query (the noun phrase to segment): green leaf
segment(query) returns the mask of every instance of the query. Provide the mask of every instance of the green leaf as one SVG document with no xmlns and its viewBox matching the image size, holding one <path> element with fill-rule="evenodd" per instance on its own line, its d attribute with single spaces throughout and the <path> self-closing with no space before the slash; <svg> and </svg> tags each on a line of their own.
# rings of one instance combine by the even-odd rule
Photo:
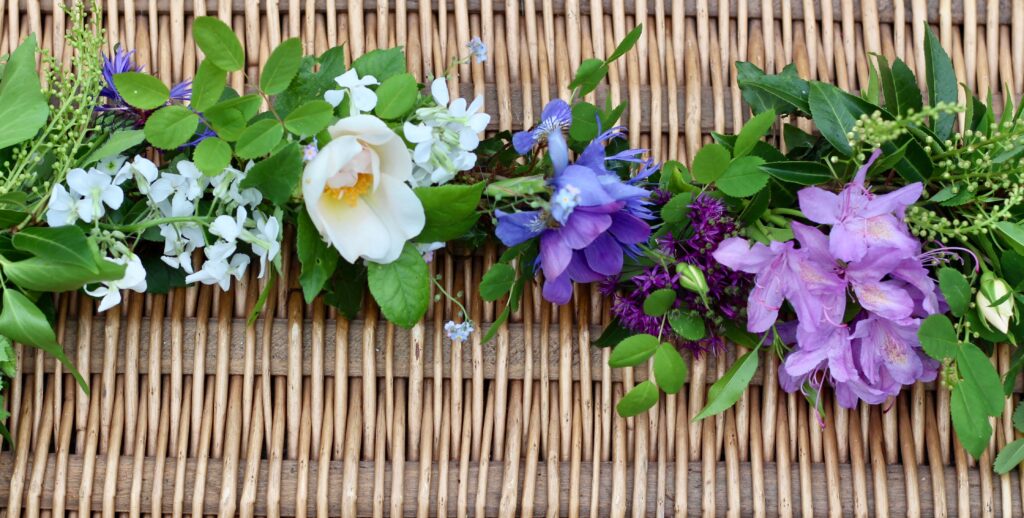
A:
<svg viewBox="0 0 1024 518">
<path fill-rule="evenodd" d="M 302 44 L 300 38 L 290 38 L 277 46 L 268 58 L 260 75 L 260 87 L 266 95 L 275 95 L 285 90 L 297 73 L 301 64 L 303 53 Z"/>
<path fill-rule="evenodd" d="M 414 240 L 422 243 L 453 240 L 463 236 L 475 225 L 480 216 L 477 210 L 484 187 L 482 182 L 470 185 L 450 184 L 433 187 L 424 187 L 413 189 L 423 205 L 426 218 L 424 229 Z"/>
<path fill-rule="evenodd" d="M 579 89 L 578 94 L 581 96 L 593 91 L 601 81 L 603 81 L 608 72 L 608 66 L 605 61 L 594 58 L 583 60 L 574 79 L 569 85 L 569 90 Z"/>
<path fill-rule="evenodd" d="M 1024 459 L 1024 439 L 1017 439 L 1005 445 L 996 457 L 993 467 L 995 472 L 1002 475 L 1009 472 L 1020 464 Z"/>
<path fill-rule="evenodd" d="M 492 266 L 484 275 L 479 286 L 479 292 L 482 299 L 486 301 L 495 301 L 509 293 L 515 280 L 515 269 L 507 264 L 497 263 Z"/>
<path fill-rule="evenodd" d="M 257 121 L 248 127 L 241 133 L 235 148 L 236 155 L 242 159 L 251 159 L 268 154 L 276 147 L 283 137 L 284 129 L 276 119 L 263 119 Z"/>
<path fill-rule="evenodd" d="M 1000 235 L 1004 237 L 1007 243 L 1019 254 L 1024 254 L 1024 229 L 1018 224 L 1008 221 L 1000 221 L 995 225 Z"/>
<path fill-rule="evenodd" d="M 1024 432 L 1024 402 L 1019 402 L 1012 416 L 1012 421 L 1014 428 L 1021 432 Z"/>
<path fill-rule="evenodd" d="M 144 127 L 145 136 L 152 145 L 160 149 L 171 150 L 183 145 L 195 134 L 199 121 L 199 117 L 187 108 L 179 105 L 162 107 L 149 117 Z"/>
<path fill-rule="evenodd" d="M 76 226 L 70 225 L 58 227 L 32 227 L 26 228 L 14 235 L 12 243 L 15 248 L 46 260 L 76 265 L 93 274 L 99 274 L 99 266 L 83 230 Z"/>
<path fill-rule="evenodd" d="M 192 108 L 198 111 L 203 112 L 218 102 L 226 86 L 227 72 L 219 68 L 209 60 L 204 60 L 200 64 L 192 82 L 191 104 Z"/>
<path fill-rule="evenodd" d="M 926 27 L 926 34 L 924 43 L 925 63 L 925 82 L 927 86 L 930 106 L 935 106 L 940 103 L 950 103 L 955 105 L 958 101 L 957 78 L 951 61 L 935 35 L 926 21 L 922 20 Z M 951 134 L 956 114 L 947 112 L 939 115 L 933 123 L 933 130 L 940 141 L 947 139 Z"/>
<path fill-rule="evenodd" d="M 752 156 L 746 156 L 733 160 L 722 175 L 715 183 L 716 187 L 728 196 L 737 197 L 745 197 L 752 196 L 765 187 L 769 178 L 767 174 L 762 171 L 760 167 L 764 162 L 760 157 Z"/>
<path fill-rule="evenodd" d="M 193 37 L 207 59 L 214 63 L 218 68 L 229 72 L 241 70 L 245 64 L 245 56 L 243 47 L 232 29 L 226 24 L 217 18 L 209 16 L 195 18 L 193 25 Z"/>
<path fill-rule="evenodd" d="M 417 80 L 410 73 L 403 73 L 391 77 L 381 83 L 376 92 L 378 100 L 374 111 L 379 118 L 386 120 L 397 120 L 407 115 L 415 106 L 419 94 Z"/>
<path fill-rule="evenodd" d="M 0 122 L 0 149 L 22 142 L 36 135 L 47 122 L 49 111 L 48 99 L 42 92 L 36 67 L 35 55 L 37 48 L 35 35 L 30 34 L 18 48 L 11 54 L 3 71 L 0 83 Z"/>
<path fill-rule="evenodd" d="M 284 124 L 287 130 L 295 135 L 304 136 L 310 136 L 315 135 L 321 131 L 329 125 L 333 118 L 333 107 L 325 101 L 321 100 L 312 100 L 298 107 L 290 113 L 284 120 Z"/>
<path fill-rule="evenodd" d="M 699 315 L 695 313 L 679 311 L 675 311 L 669 315 L 668 321 L 673 331 L 685 340 L 694 341 L 700 340 L 706 336 L 706 329 L 704 319 Z"/>
<path fill-rule="evenodd" d="M 367 285 L 367 268 L 363 263 L 352 264 L 344 260 L 340 261 L 323 297 L 325 302 L 338 310 L 347 320 L 355 320 L 362 305 Z"/>
<path fill-rule="evenodd" d="M 119 155 L 132 148 L 142 143 L 145 139 L 145 133 L 141 130 L 120 130 L 112 133 L 108 139 L 99 147 L 94 150 L 85 158 L 81 161 L 81 166 L 85 167 L 105 159 Z"/>
<path fill-rule="evenodd" d="M 1004 405 L 1004 398 L 1000 376 L 990 361 L 989 357 L 976 346 L 965 342 L 959 348 L 956 355 L 957 367 L 963 379 L 957 387 L 963 386 L 970 392 L 976 395 L 977 401 L 982 404 L 982 409 L 990 416 L 998 416 L 1002 413 Z"/>
<path fill-rule="evenodd" d="M 667 393 L 674 394 L 678 392 L 684 385 L 688 375 L 688 368 L 674 345 L 667 343 L 662 343 L 654 353 L 653 369 L 658 386 Z"/>
<path fill-rule="evenodd" d="M 572 139 L 578 142 L 589 142 L 598 136 L 598 109 L 593 105 L 586 102 L 578 102 L 572 106 L 572 123 L 569 129 L 569 134 Z"/>
<path fill-rule="evenodd" d="M 725 147 L 717 143 L 711 143 L 701 148 L 694 157 L 691 168 L 691 172 L 695 180 L 701 183 L 708 184 L 713 183 L 724 174 L 730 163 L 730 153 Z"/>
<path fill-rule="evenodd" d="M 638 415 L 650 409 L 657 402 L 659 395 L 658 388 L 649 380 L 645 380 L 637 385 L 626 394 L 619 402 L 616 407 L 618 414 L 623 417 L 630 417 Z"/>
<path fill-rule="evenodd" d="M 19 261 L 9 262 L 0 260 L 4 273 L 11 282 L 24 289 L 41 292 L 60 292 L 76 290 L 90 283 L 120 279 L 124 273 L 124 266 L 101 260 L 94 264 L 99 268 L 98 274 L 78 264 L 53 260 L 41 257 L 33 257 Z"/>
<path fill-rule="evenodd" d="M 835 149 L 844 155 L 849 156 L 854 152 L 846 135 L 852 128 L 861 115 L 872 112 L 873 108 L 866 102 L 843 91 L 837 87 L 824 83 L 815 81 L 810 83 L 810 87 L 808 99 L 811 112 L 814 122 L 821 133 Z"/>
<path fill-rule="evenodd" d="M 323 238 L 304 209 L 299 209 L 297 219 L 296 251 L 301 265 L 299 281 L 306 303 L 311 303 L 314 299 L 323 289 L 326 283 L 333 275 L 337 266 L 339 258 L 339 253 L 324 242 Z"/>
<path fill-rule="evenodd" d="M 209 137 L 200 142 L 195 149 L 193 155 L 193 159 L 197 168 L 206 175 L 210 176 L 214 176 L 218 175 L 226 169 L 230 164 L 232 156 L 232 150 L 230 145 L 221 139 L 216 137 Z"/>
<path fill-rule="evenodd" d="M 646 361 L 655 351 L 659 345 L 659 341 L 657 337 L 649 334 L 638 334 L 629 337 L 623 340 L 617 345 L 613 349 L 609 358 L 609 366 L 615 368 L 634 366 Z"/>
<path fill-rule="evenodd" d="M 807 81 L 800 78 L 793 64 L 787 65 L 782 72 L 776 75 L 768 75 L 756 66 L 750 63 L 741 61 L 736 63 L 737 79 L 744 100 L 751 106 L 755 113 L 759 113 L 769 110 L 774 110 L 777 115 L 791 114 L 799 112 L 810 115 L 808 100 L 809 85 Z"/>
<path fill-rule="evenodd" d="M 663 221 L 670 224 L 676 224 L 685 221 L 689 215 L 690 207 L 693 197 L 691 193 L 681 193 L 674 196 L 661 208 L 660 213 Z"/>
<path fill-rule="evenodd" d="M 248 121 L 254 117 L 258 111 L 262 100 L 258 95 L 251 94 L 219 102 L 204 112 L 204 117 L 221 138 L 230 142 L 238 140 L 245 129 Z"/>
<path fill-rule="evenodd" d="M 757 369 L 759 360 L 758 354 L 760 347 L 756 347 L 739 358 L 720 379 L 711 386 L 708 391 L 708 403 L 692 420 L 695 422 L 720 413 L 733 406 L 746 389 Z"/>
<path fill-rule="evenodd" d="M 689 170 L 680 162 L 673 160 L 668 160 L 662 164 L 660 183 L 661 188 L 666 190 L 673 194 L 679 194 L 692 187 L 688 185 L 687 180 L 690 175 Z"/>
<path fill-rule="evenodd" d="M 379 49 L 371 51 L 356 59 L 351 65 L 357 72 L 360 77 L 364 77 L 368 75 L 374 76 L 377 80 L 382 82 L 393 76 L 406 72 L 406 60 L 404 52 L 401 47 Z M 334 76 L 330 77 L 333 81 Z"/>
<path fill-rule="evenodd" d="M 992 429 L 989 420 L 977 398 L 962 383 L 955 386 L 951 391 L 950 414 L 957 437 L 964 448 L 975 458 L 979 458 L 987 447 L 992 433 Z"/>
<path fill-rule="evenodd" d="M 800 185 L 814 185 L 827 182 L 833 179 L 831 171 L 823 162 L 815 161 L 784 161 L 780 162 L 769 162 L 761 165 L 761 171 L 780 181 Z"/>
<path fill-rule="evenodd" d="M 938 276 L 941 291 L 947 303 L 950 307 L 950 312 L 955 316 L 960 317 L 968 310 L 971 298 L 971 287 L 964 275 L 958 271 L 947 266 L 939 269 Z"/>
<path fill-rule="evenodd" d="M 952 358 L 956 355 L 959 344 L 956 331 L 948 318 L 941 314 L 933 314 L 922 321 L 918 331 L 918 338 L 921 345 L 926 354 L 935 359 L 941 361 L 947 358 Z"/>
<path fill-rule="evenodd" d="M 546 178 L 542 175 L 532 175 L 509 178 L 489 183 L 484 191 L 487 196 L 499 200 L 508 197 L 526 196 L 543 192 L 548 188 Z"/>
<path fill-rule="evenodd" d="M 643 24 L 639 24 L 630 31 L 626 36 L 618 45 L 611 55 L 610 54 L 606 60 L 606 62 L 610 63 L 623 56 L 631 49 L 632 49 L 642 34 L 643 28 Z"/>
<path fill-rule="evenodd" d="M 593 346 L 603 348 L 615 345 L 631 335 L 632 332 L 622 326 L 617 318 L 613 318 L 604 329 L 599 337 L 591 343 Z"/>
<path fill-rule="evenodd" d="M 736 158 L 745 156 L 752 151 L 757 142 L 761 140 L 767 133 L 770 129 L 775 120 L 776 116 L 774 110 L 770 109 L 756 115 L 746 122 L 740 130 L 733 148 L 733 154 Z"/>
<path fill-rule="evenodd" d="M 53 328 L 41 310 L 25 296 L 13 289 L 8 288 L 3 291 L 3 307 L 0 313 L 0 334 L 9 338 L 14 341 L 37 348 L 58 359 L 75 378 L 85 393 L 89 395 L 89 388 L 85 380 L 65 355 L 62 347 L 58 344 Z"/>
<path fill-rule="evenodd" d="M 643 309 L 645 314 L 656 317 L 665 315 L 671 309 L 677 298 L 675 291 L 670 288 L 663 288 L 655 291 L 647 296 L 643 303 Z"/>
<path fill-rule="evenodd" d="M 290 199 L 301 178 L 303 167 L 301 151 L 296 143 L 292 142 L 280 149 L 269 157 L 255 164 L 240 183 L 242 189 L 254 187 L 260 190 L 264 197 L 279 206 L 285 206 Z"/>
<path fill-rule="evenodd" d="M 408 328 L 419 322 L 426 312 L 430 302 L 430 283 L 428 266 L 413 244 L 407 242 L 399 258 L 390 264 L 367 263 L 369 288 L 371 293 L 381 309 L 382 314 L 391 322 L 397 325 Z"/>
<path fill-rule="evenodd" d="M 885 106 L 889 112 L 901 116 L 906 115 L 911 110 L 918 112 L 922 107 L 922 96 L 915 77 L 913 73 L 902 60 L 896 59 L 890 67 L 887 59 L 881 55 L 875 55 L 879 65 L 880 79 L 885 101 Z"/>
<path fill-rule="evenodd" d="M 118 92 L 129 105 L 144 110 L 152 110 L 165 104 L 169 100 L 170 90 L 159 78 L 140 72 L 125 72 L 113 75 L 113 82 Z"/>
</svg>

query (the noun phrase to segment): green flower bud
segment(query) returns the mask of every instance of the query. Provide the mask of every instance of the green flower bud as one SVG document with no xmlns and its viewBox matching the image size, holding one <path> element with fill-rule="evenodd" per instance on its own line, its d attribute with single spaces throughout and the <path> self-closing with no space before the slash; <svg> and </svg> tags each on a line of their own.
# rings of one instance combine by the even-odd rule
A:
<svg viewBox="0 0 1024 518">
<path fill-rule="evenodd" d="M 704 274 L 697 266 L 687 263 L 678 263 L 676 267 L 677 274 L 679 274 L 679 283 L 681 287 L 701 295 L 702 297 L 706 295 L 708 291 L 708 286 Z"/>
<path fill-rule="evenodd" d="M 980 285 L 976 298 L 976 304 L 979 316 L 989 325 L 1004 334 L 1008 332 L 1009 324 L 1015 313 L 1015 305 L 1010 286 L 1003 280 L 995 276 L 990 272 L 986 272 L 981 276 Z"/>
</svg>

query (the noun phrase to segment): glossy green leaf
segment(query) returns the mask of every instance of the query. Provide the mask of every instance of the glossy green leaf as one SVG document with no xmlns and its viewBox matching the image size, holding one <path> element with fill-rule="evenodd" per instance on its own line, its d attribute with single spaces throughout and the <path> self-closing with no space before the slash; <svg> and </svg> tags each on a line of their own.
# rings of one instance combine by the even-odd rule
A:
<svg viewBox="0 0 1024 518">
<path fill-rule="evenodd" d="M 497 263 L 492 266 L 484 275 L 479 286 L 479 292 L 482 299 L 486 301 L 494 301 L 504 296 L 511 291 L 513 285 L 515 280 L 515 269 L 507 264 Z"/>
<path fill-rule="evenodd" d="M 833 85 L 815 81 L 810 83 L 808 101 L 812 116 L 815 124 L 822 135 L 838 151 L 844 155 L 849 156 L 854 152 L 847 136 L 860 116 L 871 112 L 870 105 L 862 100 L 850 95 Z"/>
<path fill-rule="evenodd" d="M 472 185 L 458 184 L 450 184 L 433 187 L 423 187 L 413 189 L 423 205 L 426 221 L 423 231 L 414 239 L 418 242 L 445 242 L 462 237 L 475 225 L 480 216 L 478 208 L 484 186 L 483 181 Z"/>
<path fill-rule="evenodd" d="M 963 315 L 969 308 L 971 300 L 971 288 L 969 283 L 964 275 L 958 271 L 947 266 L 939 269 L 938 278 L 941 291 L 953 315 L 959 317 Z"/>
<path fill-rule="evenodd" d="M 745 156 L 751 152 L 758 141 L 759 141 L 768 133 L 775 121 L 776 115 L 774 110 L 770 109 L 754 116 L 744 124 L 739 133 L 733 148 L 733 156 L 737 158 Z"/>
<path fill-rule="evenodd" d="M 301 266 L 299 281 L 306 303 L 310 303 L 320 294 L 328 280 L 332 277 L 338 264 L 340 254 L 325 242 L 306 211 L 300 208 L 297 215 L 296 252 Z"/>
<path fill-rule="evenodd" d="M 950 415 L 957 438 L 962 446 L 975 458 L 979 458 L 988 446 L 992 431 L 988 416 L 983 409 L 984 404 L 961 383 L 954 387 L 951 392 L 950 409 Z"/>
<path fill-rule="evenodd" d="M 1019 465 L 1024 459 L 1024 439 L 1017 439 L 1005 445 L 1000 451 L 996 457 L 993 467 L 994 471 L 999 474 L 1004 474 L 1008 473 Z"/>
<path fill-rule="evenodd" d="M 688 370 L 686 365 L 681 356 L 674 345 L 669 343 L 662 343 L 654 353 L 653 368 L 657 385 L 665 392 L 671 394 L 677 393 L 684 385 L 688 375 Z"/>
<path fill-rule="evenodd" d="M 269 200 L 280 207 L 286 205 L 299 183 L 303 169 L 302 154 L 297 144 L 293 142 L 288 144 L 269 157 L 255 164 L 240 183 L 241 188 L 256 187 Z"/>
<path fill-rule="evenodd" d="M 780 74 L 766 74 L 756 66 L 750 63 L 741 61 L 736 63 L 737 81 L 740 87 L 743 98 L 753 109 L 756 114 L 769 110 L 774 110 L 779 115 L 797 113 L 810 114 L 808 99 L 809 86 L 807 81 L 801 78 L 793 64 L 787 65 Z"/>
<path fill-rule="evenodd" d="M 34 347 L 59 360 L 74 377 L 88 396 L 89 388 L 85 380 L 66 356 L 63 349 L 57 341 L 53 328 L 40 309 L 31 301 L 16 290 L 8 288 L 3 291 L 3 307 L 0 313 L 0 334 L 9 338 L 14 341 Z"/>
<path fill-rule="evenodd" d="M 616 407 L 617 413 L 623 417 L 630 417 L 638 415 L 650 409 L 657 403 L 659 395 L 658 389 L 649 379 L 638 384 L 625 395 L 619 402 Z"/>
<path fill-rule="evenodd" d="M 731 157 L 729 151 L 723 145 L 716 143 L 712 143 L 702 147 L 696 154 L 693 159 L 691 170 L 694 179 L 700 183 L 709 184 L 714 182 L 721 177 L 729 166 Z"/>
<path fill-rule="evenodd" d="M 663 316 L 671 309 L 677 298 L 675 291 L 670 288 L 663 288 L 654 291 L 647 296 L 643 303 L 643 309 L 645 313 L 650 316 Z"/>
<path fill-rule="evenodd" d="M 142 143 L 145 139 L 145 133 L 141 130 L 119 130 L 111 134 L 102 145 L 94 150 L 85 158 L 81 161 L 81 166 L 85 167 L 105 159 L 120 155 L 134 147 Z"/>
<path fill-rule="evenodd" d="M 823 162 L 813 161 L 784 161 L 780 162 L 769 162 L 761 165 L 761 171 L 780 181 L 800 185 L 815 185 L 827 182 L 833 179 L 831 171 Z"/>
<path fill-rule="evenodd" d="M 685 340 L 694 341 L 702 339 L 706 336 L 706 326 L 703 318 L 696 313 L 679 311 L 674 311 L 669 316 L 668 322 L 674 332 Z"/>
<path fill-rule="evenodd" d="M 242 159 L 250 159 L 259 157 L 267 154 L 274 150 L 283 137 L 284 129 L 276 119 L 263 119 L 257 121 L 245 129 L 241 134 L 235 147 L 235 154 Z"/>
<path fill-rule="evenodd" d="M 313 100 L 301 105 L 291 112 L 288 115 L 284 120 L 284 124 L 287 130 L 295 135 L 304 136 L 310 136 L 315 135 L 327 127 L 331 122 L 333 118 L 333 107 L 325 101 L 321 100 Z"/>
<path fill-rule="evenodd" d="M 957 367 L 962 378 L 958 386 L 974 394 L 982 405 L 982 409 L 990 416 L 998 416 L 1002 413 L 1004 406 L 1004 398 L 1000 376 L 991 362 L 989 357 L 976 346 L 968 343 L 960 344 L 956 357 Z"/>
<path fill-rule="evenodd" d="M 958 94 L 957 81 L 952 62 L 942 47 L 940 42 L 925 20 L 918 22 L 926 25 L 924 46 L 925 62 L 925 82 L 928 90 L 929 104 L 935 106 L 940 103 L 956 104 L 958 100 Z M 956 116 L 955 113 L 946 112 L 939 115 L 933 122 L 933 130 L 940 141 L 946 139 L 950 136 Z"/>
<path fill-rule="evenodd" d="M 17 249 L 50 261 L 73 264 L 78 266 L 93 274 L 99 274 L 99 268 L 97 260 L 83 230 L 77 226 L 69 225 L 58 227 L 28 227 L 15 234 L 12 240 L 13 246 Z"/>
<path fill-rule="evenodd" d="M 918 338 L 921 345 L 926 354 L 935 359 L 940 361 L 947 358 L 955 357 L 959 344 L 957 334 L 951 322 L 944 314 L 933 314 L 922 321 L 918 331 Z"/>
<path fill-rule="evenodd" d="M 226 87 L 227 72 L 219 68 L 211 60 L 204 60 L 200 64 L 192 82 L 191 105 L 196 111 L 204 112 L 219 101 Z"/>
<path fill-rule="evenodd" d="M 145 110 L 151 110 L 163 105 L 169 100 L 170 90 L 160 79 L 142 72 L 125 72 L 113 75 L 113 81 L 117 91 L 130 106 Z"/>
<path fill-rule="evenodd" d="M 642 34 L 643 30 L 643 24 L 639 24 L 630 31 L 627 35 L 617 46 L 611 55 L 605 60 L 610 63 L 621 57 L 634 47 Z"/>
<path fill-rule="evenodd" d="M 760 346 L 745 354 L 736 361 L 721 378 L 712 385 L 708 391 L 708 404 L 693 418 L 695 422 L 720 413 L 733 406 L 747 388 L 757 369 L 759 361 L 758 355 Z"/>
<path fill-rule="evenodd" d="M 35 136 L 46 123 L 49 113 L 48 99 L 43 93 L 40 87 L 40 76 L 36 68 L 36 56 L 37 44 L 35 34 L 30 34 L 9 57 L 3 69 L 0 84 L 0 122 L 0 149 L 22 142 Z"/>
<path fill-rule="evenodd" d="M 660 343 L 657 337 L 649 334 L 638 334 L 629 337 L 623 340 L 617 345 L 613 349 L 609 358 L 609 366 L 616 368 L 634 366 L 644 362 L 655 352 Z"/>
<path fill-rule="evenodd" d="M 377 116 L 385 120 L 395 120 L 405 117 L 415 106 L 419 94 L 417 80 L 410 73 L 401 73 L 393 76 L 383 81 L 377 89 L 377 103 L 374 111 Z"/>
</svg>

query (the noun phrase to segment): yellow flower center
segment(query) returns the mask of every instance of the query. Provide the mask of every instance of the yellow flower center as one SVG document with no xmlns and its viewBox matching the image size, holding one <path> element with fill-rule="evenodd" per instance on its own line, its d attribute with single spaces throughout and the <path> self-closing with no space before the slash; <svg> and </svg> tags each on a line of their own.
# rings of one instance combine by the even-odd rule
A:
<svg viewBox="0 0 1024 518">
<path fill-rule="evenodd" d="M 357 176 L 356 182 L 352 186 L 334 188 L 325 184 L 324 193 L 344 202 L 352 208 L 356 205 L 359 197 L 366 193 L 373 186 L 373 174 L 360 172 Z"/>
</svg>

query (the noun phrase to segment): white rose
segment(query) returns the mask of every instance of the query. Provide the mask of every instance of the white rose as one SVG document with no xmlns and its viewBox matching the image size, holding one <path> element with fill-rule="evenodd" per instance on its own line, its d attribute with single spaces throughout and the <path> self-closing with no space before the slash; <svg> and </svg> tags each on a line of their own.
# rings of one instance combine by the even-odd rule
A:
<svg viewBox="0 0 1024 518">
<path fill-rule="evenodd" d="M 369 115 L 358 115 L 343 119 L 328 129 L 332 138 L 306 166 L 303 175 L 303 196 L 310 218 L 323 237 L 348 261 L 353 263 L 360 258 L 376 263 L 390 263 L 398 258 L 406 241 L 420 234 L 425 224 L 424 208 L 407 182 L 411 177 L 413 165 L 409 151 L 402 139 L 377 118 Z"/>
</svg>

